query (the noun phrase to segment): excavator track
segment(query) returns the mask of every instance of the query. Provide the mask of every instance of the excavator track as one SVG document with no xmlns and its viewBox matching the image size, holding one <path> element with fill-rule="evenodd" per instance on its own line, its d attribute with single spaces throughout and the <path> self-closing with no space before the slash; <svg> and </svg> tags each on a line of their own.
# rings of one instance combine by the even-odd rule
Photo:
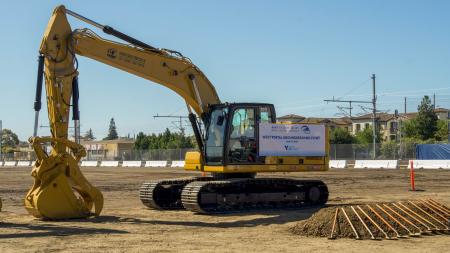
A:
<svg viewBox="0 0 450 253">
<path fill-rule="evenodd" d="M 207 177 L 189 177 L 185 178 L 167 179 L 144 182 L 140 188 L 140 192 L 139 194 L 141 202 L 146 206 L 153 209 L 164 210 L 171 210 L 184 209 L 181 200 L 181 193 L 184 187 L 188 184 L 195 181 L 201 181 L 210 180 L 213 178 Z"/>
<path fill-rule="evenodd" d="M 181 201 L 185 209 L 198 213 L 202 213 L 206 214 L 211 213 L 237 212 L 241 211 L 267 209 L 280 209 L 297 208 L 319 206 L 323 205 L 327 202 L 329 193 L 327 187 L 322 181 L 316 180 L 300 180 L 277 178 L 247 178 L 245 179 L 211 180 L 209 181 L 194 181 L 187 184 L 184 188 L 181 195 Z"/>
</svg>

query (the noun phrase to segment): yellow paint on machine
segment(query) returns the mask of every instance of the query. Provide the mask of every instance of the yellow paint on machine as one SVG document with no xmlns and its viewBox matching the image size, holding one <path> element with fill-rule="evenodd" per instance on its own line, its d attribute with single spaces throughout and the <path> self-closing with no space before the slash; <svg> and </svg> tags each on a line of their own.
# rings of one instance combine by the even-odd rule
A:
<svg viewBox="0 0 450 253">
<path fill-rule="evenodd" d="M 265 164 L 248 164 L 219 166 L 209 165 L 201 166 L 201 156 L 199 152 L 189 152 L 186 154 L 185 165 L 185 170 L 194 171 L 216 172 L 225 173 L 233 173 L 240 172 L 244 173 L 249 172 L 296 172 L 319 171 L 327 171 L 329 167 L 328 165 L 329 161 L 328 157 L 265 157 Z"/>
<path fill-rule="evenodd" d="M 200 152 L 197 151 L 187 152 L 185 158 L 185 165 L 184 169 L 190 171 L 218 172 L 221 173 L 234 173 L 239 172 L 243 173 L 252 172 L 258 173 L 259 172 L 298 172 L 321 171 L 325 171 L 329 170 L 329 134 L 328 129 L 325 132 L 325 147 L 326 155 L 318 157 L 304 156 L 306 157 L 296 156 L 269 156 L 265 158 L 264 164 L 251 164 L 229 165 L 224 166 L 220 165 L 204 165 Z"/>
</svg>

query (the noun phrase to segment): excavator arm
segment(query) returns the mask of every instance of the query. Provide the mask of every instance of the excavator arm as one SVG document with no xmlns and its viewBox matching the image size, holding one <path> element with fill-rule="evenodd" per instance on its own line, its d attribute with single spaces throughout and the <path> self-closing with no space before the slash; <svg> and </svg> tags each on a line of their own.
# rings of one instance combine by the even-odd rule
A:
<svg viewBox="0 0 450 253">
<path fill-rule="evenodd" d="M 37 160 L 32 170 L 34 184 L 25 197 L 25 206 L 29 213 L 37 217 L 52 219 L 77 218 L 100 214 L 103 206 L 103 197 L 100 191 L 89 183 L 80 170 L 78 163 L 86 152 L 82 146 L 68 139 L 68 131 L 70 107 L 73 109 L 72 118 L 75 122 L 75 139 L 79 138 L 78 126 L 79 122 L 78 99 L 78 77 L 76 55 L 81 55 L 149 80 L 169 88 L 182 97 L 186 102 L 197 141 L 202 150 L 202 140 L 193 110 L 200 118 L 205 119 L 209 110 L 209 105 L 221 103 L 214 87 L 204 74 L 187 58 L 175 51 L 155 48 L 118 31 L 108 26 L 101 25 L 67 9 L 63 6 L 58 6 L 54 11 L 46 29 L 41 44 L 35 107 L 36 112 L 34 138 L 29 139 L 37 155 Z M 43 76 L 44 77 L 51 134 L 50 138 L 36 138 L 38 115 L 41 105 L 40 100 Z M 80 29 L 72 30 L 65 14 L 69 14 L 101 29 L 105 32 L 129 43 L 125 44 L 103 39 L 88 29 Z M 42 146 L 45 142 L 51 143 L 52 150 L 49 155 L 43 150 Z"/>
</svg>

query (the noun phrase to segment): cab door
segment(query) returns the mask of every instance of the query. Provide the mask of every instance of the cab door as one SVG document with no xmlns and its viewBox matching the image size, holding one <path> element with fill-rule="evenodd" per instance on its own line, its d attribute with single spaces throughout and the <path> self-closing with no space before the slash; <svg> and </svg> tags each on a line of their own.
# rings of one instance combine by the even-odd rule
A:
<svg viewBox="0 0 450 253">
<path fill-rule="evenodd" d="M 223 165 L 224 163 L 225 146 L 226 136 L 227 121 L 227 117 L 228 107 L 219 107 L 212 110 L 209 122 L 206 126 L 205 147 L 205 159 L 207 165 Z"/>
<path fill-rule="evenodd" d="M 257 164 L 255 163 L 264 164 L 264 157 L 259 157 L 258 153 L 258 145 L 259 123 L 273 123 L 272 110 L 273 109 L 269 106 L 249 105 L 247 106 L 241 106 L 233 108 L 229 120 L 228 142 L 226 154 L 228 164 Z"/>
<path fill-rule="evenodd" d="M 228 146 L 228 150 L 227 154 L 228 158 L 228 162 L 231 164 L 240 164 L 255 163 L 257 155 L 256 124 L 256 107 L 247 107 L 235 108 L 232 112 L 229 130 Z"/>
</svg>

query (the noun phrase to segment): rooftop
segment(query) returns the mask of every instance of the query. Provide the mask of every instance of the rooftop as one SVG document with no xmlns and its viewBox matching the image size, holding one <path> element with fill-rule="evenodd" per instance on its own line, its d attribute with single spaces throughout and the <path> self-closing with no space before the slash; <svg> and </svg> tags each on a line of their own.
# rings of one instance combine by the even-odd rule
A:
<svg viewBox="0 0 450 253">
<path fill-rule="evenodd" d="M 81 140 L 81 144 L 108 144 L 125 143 L 132 143 L 136 142 L 132 139 L 130 138 L 118 138 L 120 139 L 108 140 Z"/>
<path fill-rule="evenodd" d="M 306 117 L 294 114 L 290 114 L 276 118 L 279 120 L 302 120 L 306 118 Z"/>
<path fill-rule="evenodd" d="M 328 118 L 318 117 L 306 117 L 295 114 L 290 114 L 278 117 L 278 121 L 288 121 L 296 123 L 330 123 L 338 125 L 347 125 L 352 124 L 352 120 L 367 120 L 372 119 L 372 113 L 368 113 L 359 116 L 353 117 Z M 378 121 L 385 122 L 390 120 L 395 119 L 395 115 L 388 113 L 377 113 L 376 116 Z M 412 119 L 417 116 L 417 112 L 410 112 L 408 113 L 399 113 L 400 118 L 407 119 Z M 436 108 L 434 111 L 437 113 L 449 113 L 450 110 L 445 108 Z"/>
</svg>

